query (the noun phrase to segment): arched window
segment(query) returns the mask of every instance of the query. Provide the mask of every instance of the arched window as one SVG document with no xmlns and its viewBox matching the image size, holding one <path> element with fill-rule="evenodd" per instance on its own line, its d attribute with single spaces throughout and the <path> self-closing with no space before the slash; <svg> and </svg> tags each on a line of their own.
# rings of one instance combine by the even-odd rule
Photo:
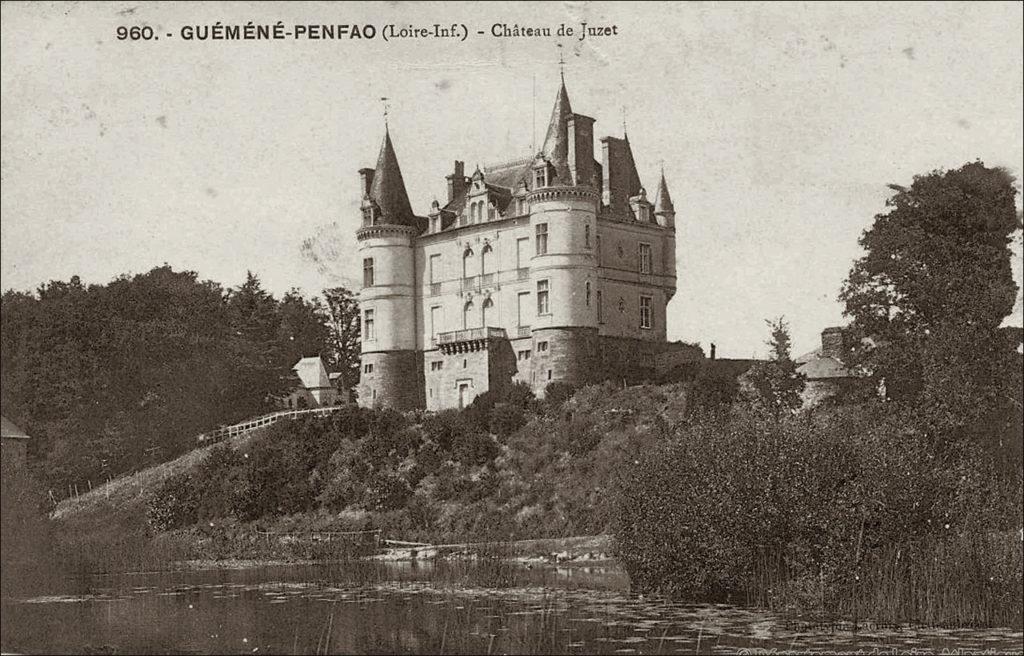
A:
<svg viewBox="0 0 1024 656">
<path fill-rule="evenodd" d="M 473 252 L 472 249 L 467 247 L 463 255 L 463 278 L 469 278 L 474 275 L 471 269 L 471 260 L 473 256 Z"/>
<path fill-rule="evenodd" d="M 482 304 L 482 326 L 486 328 L 487 327 L 496 324 L 496 319 L 494 309 L 494 302 L 489 296 Z"/>
<path fill-rule="evenodd" d="M 476 223 L 477 217 L 477 203 L 471 203 L 469 207 L 469 221 L 472 225 L 472 223 Z"/>
<path fill-rule="evenodd" d="M 481 274 L 486 275 L 493 273 L 494 265 L 494 259 L 492 246 L 490 244 L 486 244 L 483 248 L 481 254 Z"/>
<path fill-rule="evenodd" d="M 476 327 L 475 324 L 475 319 L 474 304 L 472 301 L 468 301 L 464 306 L 463 317 L 463 325 L 464 329 L 468 329 Z"/>
</svg>

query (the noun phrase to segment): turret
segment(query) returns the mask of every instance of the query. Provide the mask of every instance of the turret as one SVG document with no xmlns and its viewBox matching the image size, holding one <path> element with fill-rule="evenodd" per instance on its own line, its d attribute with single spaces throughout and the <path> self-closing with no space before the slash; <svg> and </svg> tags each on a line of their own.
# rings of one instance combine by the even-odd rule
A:
<svg viewBox="0 0 1024 656">
<path fill-rule="evenodd" d="M 667 185 L 663 171 L 662 171 L 655 201 L 654 210 L 658 225 L 674 229 L 675 210 Z"/>
<path fill-rule="evenodd" d="M 556 97 L 543 146 L 534 161 L 529 196 L 531 230 L 534 252 L 530 267 L 533 297 L 537 305 L 537 315 L 532 324 L 536 355 L 533 359 L 535 390 L 541 392 L 550 379 L 581 383 L 587 381 L 596 341 L 596 293 L 597 279 L 595 249 L 597 238 L 597 211 L 600 201 L 599 181 L 593 157 L 593 119 L 573 113 L 563 79 Z"/>
<path fill-rule="evenodd" d="M 401 409 L 420 407 L 422 403 L 416 382 L 419 374 L 416 355 L 413 239 L 422 231 L 423 221 L 413 213 L 390 135 L 387 129 L 374 170 L 360 169 L 363 225 L 357 232 L 358 249 L 363 269 L 363 284 L 359 294 L 362 328 L 361 377 L 359 387 L 359 403 L 365 406 L 385 405 Z"/>
</svg>

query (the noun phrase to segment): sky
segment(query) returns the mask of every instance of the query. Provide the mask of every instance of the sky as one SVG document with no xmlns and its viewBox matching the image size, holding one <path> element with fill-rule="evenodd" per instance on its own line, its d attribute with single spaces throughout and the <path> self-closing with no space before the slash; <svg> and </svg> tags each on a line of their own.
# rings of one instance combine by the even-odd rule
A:
<svg viewBox="0 0 1024 656">
<path fill-rule="evenodd" d="M 112 3 L 5 3 L 1 6 L 0 285 L 25 291 L 51 279 L 106 283 L 120 274 L 145 272 L 164 263 L 234 287 L 252 269 L 276 295 L 296 286 L 308 294 L 357 279 L 354 231 L 359 221 L 358 168 L 374 165 L 383 135 L 382 97 L 389 97 L 389 126 L 414 208 L 420 215 L 445 194 L 445 179 L 455 158 L 474 166 L 529 155 L 542 135 L 558 88 L 560 51 L 573 111 L 596 118 L 595 137 L 622 135 L 624 118 L 643 183 L 653 195 L 662 164 L 677 211 L 678 290 L 668 309 L 668 338 L 716 345 L 720 357 L 763 356 L 768 332 L 764 319 L 785 316 L 798 354 L 818 347 L 821 328 L 845 323 L 836 295 L 858 252 L 857 238 L 884 207 L 889 183 L 909 184 L 915 175 L 980 159 L 1021 177 L 1024 170 L 1024 65 L 1021 44 L 1024 8 L 1018 3 L 780 4 L 444 3 Z M 182 26 L 224 24 L 340 24 L 418 26 L 465 24 L 468 38 L 334 40 L 184 41 Z M 579 29 L 579 23 L 616 28 L 614 36 L 499 38 L 490 35 L 493 24 Z M 159 41 L 117 40 L 117 26 L 151 26 Z M 1013 270 L 1021 281 L 1020 235 Z M 303 254 L 304 242 L 320 257 L 319 265 Z"/>
</svg>

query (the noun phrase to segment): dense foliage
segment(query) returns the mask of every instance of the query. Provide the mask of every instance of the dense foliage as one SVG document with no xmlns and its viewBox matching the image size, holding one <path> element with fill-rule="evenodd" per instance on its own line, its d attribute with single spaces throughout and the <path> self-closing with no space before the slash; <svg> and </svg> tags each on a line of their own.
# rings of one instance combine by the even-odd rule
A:
<svg viewBox="0 0 1024 656">
<path fill-rule="evenodd" d="M 878 215 L 859 241 L 866 253 L 854 265 L 840 295 L 856 336 L 865 340 L 857 345 L 858 363 L 884 386 L 891 400 L 921 408 L 931 424 L 930 434 L 949 448 L 961 448 L 965 441 L 986 445 L 995 466 L 1021 467 L 1021 406 L 1022 368 L 1018 349 L 1021 343 L 1021 329 L 1001 327 L 1013 308 L 1018 290 L 1011 273 L 1010 239 L 1021 229 L 1013 178 L 1005 171 L 974 162 L 952 171 L 938 171 L 916 177 L 909 188 L 893 185 L 887 213 Z"/>
<path fill-rule="evenodd" d="M 979 457 L 962 455 L 944 458 L 927 438 L 923 423 L 894 406 L 876 404 L 827 410 L 810 416 L 776 418 L 739 407 L 727 415 L 709 416 L 679 425 L 670 437 L 626 471 L 622 482 L 616 533 L 624 565 L 638 589 L 668 592 L 684 596 L 790 603 L 793 595 L 808 595 L 801 607 L 833 612 L 843 610 L 868 572 L 877 572 L 880 561 L 910 557 L 916 551 L 931 554 L 937 544 L 975 545 L 956 557 L 969 556 L 988 587 L 1022 607 L 1020 559 L 994 562 L 985 538 L 999 535 L 1012 548 L 1021 522 L 1021 478 L 993 478 Z M 906 619 L 925 619 L 910 591 L 895 603 Z M 916 566 L 957 567 L 957 560 L 909 563 Z M 899 597 L 901 580 L 888 581 L 890 595 Z"/>
<path fill-rule="evenodd" d="M 269 524 L 303 513 L 311 525 L 338 530 L 384 528 L 391 537 L 449 541 L 528 538 L 603 533 L 611 527 L 613 506 L 612 483 L 621 462 L 635 460 L 664 434 L 664 418 L 682 417 L 685 400 L 681 388 L 638 387 L 619 389 L 609 385 L 582 389 L 571 398 L 537 401 L 526 385 L 516 385 L 503 392 L 481 394 L 468 409 L 421 415 L 347 407 L 327 417 L 292 421 L 268 430 L 238 452 L 226 446 L 216 448 L 199 468 L 171 478 L 149 498 L 148 517 L 153 528 L 163 530 L 220 520 Z"/>
<path fill-rule="evenodd" d="M 32 293 L 6 291 L 0 308 L 2 365 L 2 412 L 31 435 L 30 453 L 40 480 L 59 493 L 70 485 L 87 485 L 172 456 L 194 445 L 193 438 L 203 431 L 265 412 L 272 407 L 274 397 L 291 387 L 290 368 L 302 355 L 322 354 L 334 363 L 353 356 L 339 356 L 330 315 L 317 300 L 306 300 L 294 289 L 278 300 L 266 292 L 252 273 L 238 288 L 224 289 L 218 284 L 163 266 L 139 275 L 121 277 L 105 285 L 83 285 L 76 276 L 67 282 L 51 281 Z M 334 321 L 341 320 L 345 309 L 338 303 Z"/>
</svg>

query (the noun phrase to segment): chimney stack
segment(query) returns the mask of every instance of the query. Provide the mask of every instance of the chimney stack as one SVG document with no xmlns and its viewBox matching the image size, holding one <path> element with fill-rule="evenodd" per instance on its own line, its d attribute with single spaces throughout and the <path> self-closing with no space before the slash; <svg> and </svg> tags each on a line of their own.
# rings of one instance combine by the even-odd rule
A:
<svg viewBox="0 0 1024 656">
<path fill-rule="evenodd" d="M 369 197 L 375 171 L 373 168 L 363 168 L 359 169 L 360 181 L 360 186 L 363 198 Z"/>
<path fill-rule="evenodd" d="M 822 355 L 828 357 L 834 358 L 842 362 L 845 355 L 845 343 L 843 329 L 840 327 L 830 327 L 824 329 L 821 334 L 822 346 Z"/>
<path fill-rule="evenodd" d="M 454 163 L 454 172 L 446 177 L 447 183 L 447 200 L 450 202 L 463 191 L 466 185 L 466 180 L 464 172 L 464 162 L 456 160 Z"/>
</svg>

